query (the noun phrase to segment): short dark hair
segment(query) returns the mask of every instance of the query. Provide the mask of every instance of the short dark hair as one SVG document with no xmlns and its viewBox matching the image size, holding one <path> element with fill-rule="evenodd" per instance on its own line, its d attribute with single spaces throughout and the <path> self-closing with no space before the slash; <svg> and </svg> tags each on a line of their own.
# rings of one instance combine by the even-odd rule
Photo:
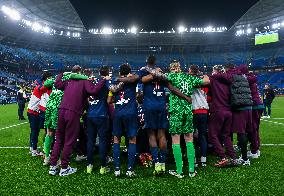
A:
<svg viewBox="0 0 284 196">
<path fill-rule="evenodd" d="M 231 63 L 229 63 L 225 65 L 225 69 L 230 69 L 228 70 L 235 68 L 235 65 Z"/>
<path fill-rule="evenodd" d="M 190 68 L 191 74 L 194 75 L 198 75 L 199 71 L 199 67 L 196 65 L 191 65 Z"/>
<path fill-rule="evenodd" d="M 108 76 L 109 74 L 109 67 L 107 66 L 102 66 L 99 71 L 101 76 Z"/>
<path fill-rule="evenodd" d="M 82 68 L 78 65 L 76 65 L 72 67 L 72 73 L 77 73 L 81 72 Z"/>
<path fill-rule="evenodd" d="M 53 75 L 49 72 L 44 72 L 42 75 L 41 80 L 44 81 L 48 78 L 52 76 Z"/>
<path fill-rule="evenodd" d="M 147 59 L 147 64 L 151 65 L 155 65 L 156 61 L 156 59 L 154 55 L 150 55 Z"/>
<path fill-rule="evenodd" d="M 90 69 L 84 69 L 84 72 L 83 70 L 84 75 L 88 76 L 89 78 L 92 74 L 92 70 Z"/>
<path fill-rule="evenodd" d="M 220 73 L 223 73 L 224 72 L 224 68 L 223 65 L 215 65 L 214 67 L 213 65 L 213 70 L 215 70 Z"/>
<path fill-rule="evenodd" d="M 120 66 L 120 72 L 119 70 L 120 74 L 120 75 L 124 76 L 128 75 L 131 71 L 131 68 L 129 64 L 123 64 L 121 65 Z"/>
</svg>

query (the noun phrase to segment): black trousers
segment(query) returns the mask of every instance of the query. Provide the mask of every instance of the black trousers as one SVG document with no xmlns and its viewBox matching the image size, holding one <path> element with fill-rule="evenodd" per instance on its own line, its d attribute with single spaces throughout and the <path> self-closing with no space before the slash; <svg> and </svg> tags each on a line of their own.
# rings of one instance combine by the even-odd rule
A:
<svg viewBox="0 0 284 196">
<path fill-rule="evenodd" d="M 18 103 L 18 113 L 19 119 L 23 119 L 24 118 L 23 114 L 25 106 L 25 103 Z"/>
</svg>

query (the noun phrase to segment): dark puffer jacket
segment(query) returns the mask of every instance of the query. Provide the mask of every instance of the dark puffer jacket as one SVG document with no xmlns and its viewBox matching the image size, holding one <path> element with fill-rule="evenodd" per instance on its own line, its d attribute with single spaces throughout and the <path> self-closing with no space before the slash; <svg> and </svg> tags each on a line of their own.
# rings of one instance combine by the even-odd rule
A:
<svg viewBox="0 0 284 196">
<path fill-rule="evenodd" d="M 252 106 L 253 105 L 250 87 L 247 79 L 245 75 L 234 74 L 232 75 L 233 79 L 233 82 L 231 86 L 231 106 L 234 107 Z"/>
</svg>

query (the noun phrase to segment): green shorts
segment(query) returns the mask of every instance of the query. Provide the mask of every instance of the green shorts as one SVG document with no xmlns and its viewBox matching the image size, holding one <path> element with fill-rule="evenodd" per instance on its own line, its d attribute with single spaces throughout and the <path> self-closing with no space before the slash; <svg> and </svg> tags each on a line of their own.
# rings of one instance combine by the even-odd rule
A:
<svg viewBox="0 0 284 196">
<path fill-rule="evenodd" d="M 176 111 L 176 110 L 170 112 L 170 119 L 169 117 L 170 127 L 169 132 L 171 135 L 178 134 L 185 134 L 192 133 L 194 132 L 193 123 L 193 116 L 192 111 L 188 111 L 184 110 Z"/>
<path fill-rule="evenodd" d="M 45 119 L 44 128 L 52 129 L 56 130 L 57 129 L 58 113 L 58 109 L 60 105 L 62 98 L 63 94 L 62 90 L 61 92 L 52 93 L 49 98 L 46 108 Z"/>
</svg>

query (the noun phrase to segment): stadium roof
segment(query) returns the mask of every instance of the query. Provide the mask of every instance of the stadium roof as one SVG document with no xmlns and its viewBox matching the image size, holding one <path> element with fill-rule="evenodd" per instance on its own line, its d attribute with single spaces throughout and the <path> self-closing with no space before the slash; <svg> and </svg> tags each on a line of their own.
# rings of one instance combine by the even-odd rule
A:
<svg viewBox="0 0 284 196">
<path fill-rule="evenodd" d="M 73 7 L 69 0 L 0 0 L 0 5 L 4 5 L 9 6 L 19 11 L 21 15 L 23 15 L 32 20 L 38 20 L 50 26 L 67 29 L 79 31 L 84 31 L 85 28 L 81 20 L 76 11 Z"/>
<path fill-rule="evenodd" d="M 281 20 L 284 19 L 284 1 L 282 0 L 261 0 L 258 2 L 249 9 L 233 26 L 233 28 L 243 27 L 251 24 L 258 25 L 264 24 L 268 22 L 276 22 Z"/>
</svg>

